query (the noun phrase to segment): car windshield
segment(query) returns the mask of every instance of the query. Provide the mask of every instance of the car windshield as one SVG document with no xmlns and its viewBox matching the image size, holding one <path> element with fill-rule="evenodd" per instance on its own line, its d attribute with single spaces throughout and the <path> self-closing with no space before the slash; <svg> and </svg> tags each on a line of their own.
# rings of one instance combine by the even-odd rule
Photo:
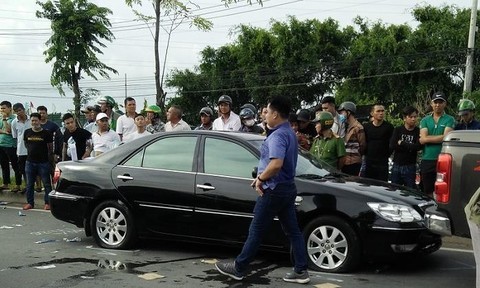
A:
<svg viewBox="0 0 480 288">
<path fill-rule="evenodd" d="M 297 165 L 296 170 L 296 177 L 306 177 L 311 178 L 317 176 L 321 178 L 325 176 L 338 173 L 334 168 L 330 166 L 326 163 L 313 157 L 307 150 L 299 149 Z M 253 140 L 248 142 L 252 143 L 260 151 L 261 146 L 264 141 L 262 140 Z"/>
</svg>

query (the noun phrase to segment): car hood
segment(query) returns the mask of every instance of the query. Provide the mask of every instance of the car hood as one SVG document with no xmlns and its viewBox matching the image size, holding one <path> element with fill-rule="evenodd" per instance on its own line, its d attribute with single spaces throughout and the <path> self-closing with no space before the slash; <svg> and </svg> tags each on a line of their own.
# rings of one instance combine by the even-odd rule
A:
<svg viewBox="0 0 480 288">
<path fill-rule="evenodd" d="M 417 205 L 423 202 L 433 202 L 434 200 L 419 191 L 399 185 L 389 183 L 382 181 L 366 178 L 341 174 L 328 176 L 318 179 L 307 179 L 297 178 L 299 182 L 304 183 L 299 190 L 300 193 L 305 192 L 311 192 L 315 194 L 321 194 L 326 193 L 331 194 L 348 193 L 352 197 L 356 196 L 359 197 L 366 198 L 366 201 L 372 201 L 390 203 L 407 203 L 413 205 Z"/>
</svg>

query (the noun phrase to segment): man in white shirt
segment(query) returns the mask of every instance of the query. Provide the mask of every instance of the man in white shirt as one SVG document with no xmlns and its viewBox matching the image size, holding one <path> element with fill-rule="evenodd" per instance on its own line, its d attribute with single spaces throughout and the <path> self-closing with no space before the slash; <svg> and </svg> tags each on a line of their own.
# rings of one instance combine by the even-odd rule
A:
<svg viewBox="0 0 480 288">
<path fill-rule="evenodd" d="M 23 135 L 25 130 L 31 128 L 30 120 L 28 116 L 25 112 L 24 106 L 20 103 L 13 104 L 13 110 L 16 114 L 16 118 L 12 120 L 11 127 L 11 133 L 13 138 L 17 140 L 17 151 L 18 167 L 22 174 L 25 181 L 26 182 L 25 166 L 27 157 L 27 149 L 24 142 Z M 24 188 L 21 192 L 25 192 Z"/>
<path fill-rule="evenodd" d="M 219 109 L 220 116 L 214 120 L 212 130 L 229 131 L 239 131 L 241 127 L 241 121 L 239 116 L 232 111 L 232 100 L 230 96 L 226 95 L 221 95 L 217 102 Z"/>
<path fill-rule="evenodd" d="M 165 132 L 174 131 L 191 130 L 191 128 L 189 124 L 185 122 L 182 118 L 183 113 L 182 109 L 178 106 L 176 105 L 172 105 L 167 111 L 167 121 L 168 121 L 165 125 Z"/>
<path fill-rule="evenodd" d="M 92 134 L 92 138 L 93 146 L 95 157 L 99 156 L 99 155 L 108 151 L 116 147 L 121 143 L 120 138 L 118 134 L 110 129 L 108 121 L 109 117 L 104 113 L 99 113 L 96 117 L 97 127 L 98 125 L 98 131 Z"/>
<path fill-rule="evenodd" d="M 136 103 L 135 99 L 131 97 L 127 97 L 124 101 L 125 109 L 125 114 L 120 116 L 117 121 L 116 126 L 116 131 L 120 138 L 124 142 L 128 142 L 131 134 L 135 132 L 137 128 L 134 121 L 136 114 Z"/>
</svg>

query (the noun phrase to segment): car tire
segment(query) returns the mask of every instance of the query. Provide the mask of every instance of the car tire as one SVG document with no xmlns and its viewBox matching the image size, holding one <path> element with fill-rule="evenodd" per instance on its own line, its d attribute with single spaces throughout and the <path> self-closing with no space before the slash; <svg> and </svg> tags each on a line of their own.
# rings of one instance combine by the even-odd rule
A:
<svg viewBox="0 0 480 288">
<path fill-rule="evenodd" d="M 127 249 L 135 242 L 135 230 L 133 218 L 131 212 L 125 205 L 118 201 L 113 201 L 111 200 L 100 203 L 93 211 L 91 221 L 91 228 L 92 234 L 97 244 L 102 247 L 110 249 Z"/>
<path fill-rule="evenodd" d="M 344 220 L 338 217 L 332 216 L 322 216 L 310 222 L 304 229 L 304 234 L 306 245 L 308 264 L 309 268 L 317 271 L 337 273 L 352 271 L 358 266 L 361 256 L 360 241 L 358 236 L 349 224 Z"/>
</svg>

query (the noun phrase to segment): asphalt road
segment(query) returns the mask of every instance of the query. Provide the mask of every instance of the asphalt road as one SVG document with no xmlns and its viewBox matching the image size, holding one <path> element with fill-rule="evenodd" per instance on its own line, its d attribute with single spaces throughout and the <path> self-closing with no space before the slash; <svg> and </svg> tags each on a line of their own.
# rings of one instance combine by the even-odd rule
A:
<svg viewBox="0 0 480 288">
<path fill-rule="evenodd" d="M 4 209 L 0 209 L 0 274 L 0 284 L 1 288 L 37 287 L 209 287 L 298 287 L 298 284 L 284 283 L 281 278 L 290 268 L 288 255 L 280 253 L 261 252 L 253 264 L 251 275 L 242 282 L 233 281 L 216 272 L 213 263 L 218 259 L 232 258 L 239 252 L 239 248 L 226 248 L 188 243 L 177 243 L 157 241 L 141 241 L 134 250 L 110 250 L 98 248 L 91 237 L 85 237 L 83 230 L 72 225 L 57 220 L 47 211 L 39 210 L 21 211 L 18 205 L 8 206 Z M 331 288 L 336 287 L 431 287 L 439 288 L 448 287 L 475 287 L 475 262 L 472 252 L 468 248 L 468 241 L 464 239 L 447 239 L 453 244 L 427 257 L 397 260 L 392 263 L 364 264 L 360 270 L 350 274 L 330 274 L 311 271 L 311 282 L 305 287 Z M 26 215 L 19 217 L 19 212 Z"/>
</svg>

